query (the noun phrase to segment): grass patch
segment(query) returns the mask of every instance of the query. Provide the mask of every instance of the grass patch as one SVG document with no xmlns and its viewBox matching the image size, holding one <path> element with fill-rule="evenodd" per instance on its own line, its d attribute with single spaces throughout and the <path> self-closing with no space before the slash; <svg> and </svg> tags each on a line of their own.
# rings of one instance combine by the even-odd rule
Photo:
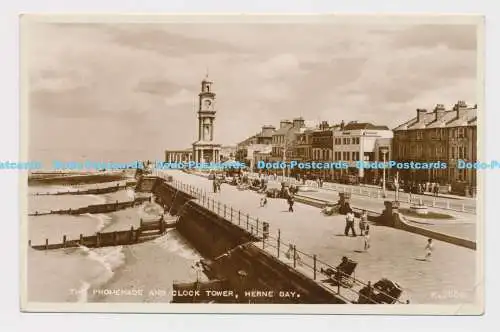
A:
<svg viewBox="0 0 500 332">
<path fill-rule="evenodd" d="M 404 208 L 400 208 L 399 210 L 403 215 L 408 216 L 425 219 L 454 219 L 454 217 L 448 214 L 434 212 L 429 210 L 427 214 L 419 214 L 414 211 L 410 209 Z"/>
</svg>

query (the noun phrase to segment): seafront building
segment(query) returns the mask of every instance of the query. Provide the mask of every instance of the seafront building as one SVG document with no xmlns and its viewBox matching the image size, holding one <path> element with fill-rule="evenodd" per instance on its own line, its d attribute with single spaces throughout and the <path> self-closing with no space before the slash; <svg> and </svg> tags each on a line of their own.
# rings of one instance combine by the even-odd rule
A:
<svg viewBox="0 0 500 332">
<path fill-rule="evenodd" d="M 425 109 L 416 109 L 416 116 L 395 128 L 393 143 L 393 160 L 404 162 L 414 161 L 419 162 L 435 162 L 439 161 L 447 163 L 447 169 L 411 170 L 401 170 L 401 179 L 408 181 L 425 182 L 435 182 L 450 188 L 452 193 L 470 196 L 475 194 L 477 182 L 475 169 L 459 169 L 456 162 L 461 159 L 470 162 L 476 161 L 477 157 L 477 105 L 470 106 L 460 99 L 451 109 L 447 110 L 443 104 L 437 104 L 430 113 Z"/>
<path fill-rule="evenodd" d="M 235 158 L 236 160 L 244 163 L 252 169 L 254 169 L 255 163 L 259 160 L 266 160 L 271 151 L 272 138 L 276 128 L 271 125 L 265 125 L 261 127 L 261 131 L 257 133 L 238 143 L 236 146 Z"/>
<path fill-rule="evenodd" d="M 357 167 L 357 162 L 369 162 L 390 160 L 392 156 L 391 143 L 393 136 L 393 132 L 386 125 L 375 125 L 371 123 L 352 121 L 345 125 L 343 123 L 333 131 L 333 160 L 346 162 L 348 165 L 348 170 L 334 170 L 333 179 L 339 179 L 346 175 L 357 176 L 360 182 L 369 183 L 378 183 L 382 172 L 378 169 L 366 169 Z"/>
</svg>

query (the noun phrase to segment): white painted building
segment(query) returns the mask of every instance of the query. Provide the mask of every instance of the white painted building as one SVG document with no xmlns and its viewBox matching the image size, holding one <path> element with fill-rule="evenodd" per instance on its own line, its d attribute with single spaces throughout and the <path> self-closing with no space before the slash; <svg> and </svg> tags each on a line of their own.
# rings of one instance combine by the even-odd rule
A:
<svg viewBox="0 0 500 332">
<path fill-rule="evenodd" d="M 334 157 L 334 161 L 343 161 L 349 164 L 348 174 L 354 175 L 358 175 L 359 177 L 374 176 L 377 172 L 370 174 L 365 174 L 368 170 L 359 169 L 355 166 L 357 161 L 383 161 L 382 149 L 386 148 L 388 152 L 386 155 L 386 160 L 390 160 L 391 152 L 391 144 L 393 133 L 387 126 L 377 126 L 370 123 L 365 123 L 351 122 L 344 126 L 343 123 L 338 129 L 333 132 L 334 138 L 333 147 Z"/>
</svg>

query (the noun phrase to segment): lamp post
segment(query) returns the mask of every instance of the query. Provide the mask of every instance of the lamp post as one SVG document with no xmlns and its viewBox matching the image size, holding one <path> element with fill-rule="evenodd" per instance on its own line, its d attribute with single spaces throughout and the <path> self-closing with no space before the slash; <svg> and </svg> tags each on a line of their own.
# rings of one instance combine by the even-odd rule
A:
<svg viewBox="0 0 500 332">
<path fill-rule="evenodd" d="M 295 128 L 293 127 L 292 127 L 288 129 L 284 135 L 283 154 L 283 161 L 285 165 L 285 166 L 283 169 L 283 181 L 284 181 L 286 176 L 285 169 L 287 169 L 286 164 L 286 154 L 288 147 L 289 142 L 288 139 L 288 135 L 290 131 L 291 130 Z M 288 184 L 290 182 L 288 178 L 287 180 Z"/>
<path fill-rule="evenodd" d="M 382 152 L 383 156 L 383 177 L 382 181 L 383 191 L 383 197 L 386 198 L 386 155 L 388 152 L 388 148 L 384 147 L 379 150 Z"/>
<path fill-rule="evenodd" d="M 395 200 L 396 202 L 399 201 L 399 173 L 397 170 L 396 175 L 395 179 L 394 177 L 395 188 L 396 192 L 395 190 Z"/>
</svg>

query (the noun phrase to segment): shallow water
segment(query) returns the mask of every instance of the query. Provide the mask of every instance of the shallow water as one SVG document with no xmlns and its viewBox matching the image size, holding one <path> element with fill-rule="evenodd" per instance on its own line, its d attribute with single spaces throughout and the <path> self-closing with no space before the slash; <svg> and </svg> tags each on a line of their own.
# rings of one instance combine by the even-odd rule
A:
<svg viewBox="0 0 500 332">
<path fill-rule="evenodd" d="M 176 232 L 172 230 L 156 240 L 131 246 L 121 246 L 91 249 L 84 247 L 46 251 L 28 250 L 27 259 L 27 288 L 29 301 L 44 302 L 75 302 L 79 301 L 100 302 L 170 302 L 171 296 L 149 295 L 151 290 L 165 289 L 165 294 L 169 294 L 174 280 L 193 281 L 198 277 L 192 265 L 202 257 Z M 60 215 L 33 216 L 28 218 L 28 236 L 33 245 L 45 243 L 45 239 L 49 239 L 49 243 L 61 243 L 64 234 L 68 240 L 79 238 L 80 234 L 92 235 L 99 231 L 115 231 L 139 227 L 140 218 L 148 219 L 156 218 L 162 213 L 162 209 L 152 203 L 145 203 L 140 206 L 107 214 L 87 214 L 76 216 Z M 112 194 L 75 196 L 70 195 L 54 196 L 38 196 L 28 194 L 28 211 L 54 210 L 81 207 L 91 204 L 130 200 L 134 198 L 134 190 L 122 190 Z M 111 296 L 102 296 L 97 290 L 117 288 L 124 289 L 142 288 L 145 292 L 143 297 Z M 55 191 L 61 188 L 51 186 L 43 187 L 29 188 L 29 193 Z"/>
</svg>

